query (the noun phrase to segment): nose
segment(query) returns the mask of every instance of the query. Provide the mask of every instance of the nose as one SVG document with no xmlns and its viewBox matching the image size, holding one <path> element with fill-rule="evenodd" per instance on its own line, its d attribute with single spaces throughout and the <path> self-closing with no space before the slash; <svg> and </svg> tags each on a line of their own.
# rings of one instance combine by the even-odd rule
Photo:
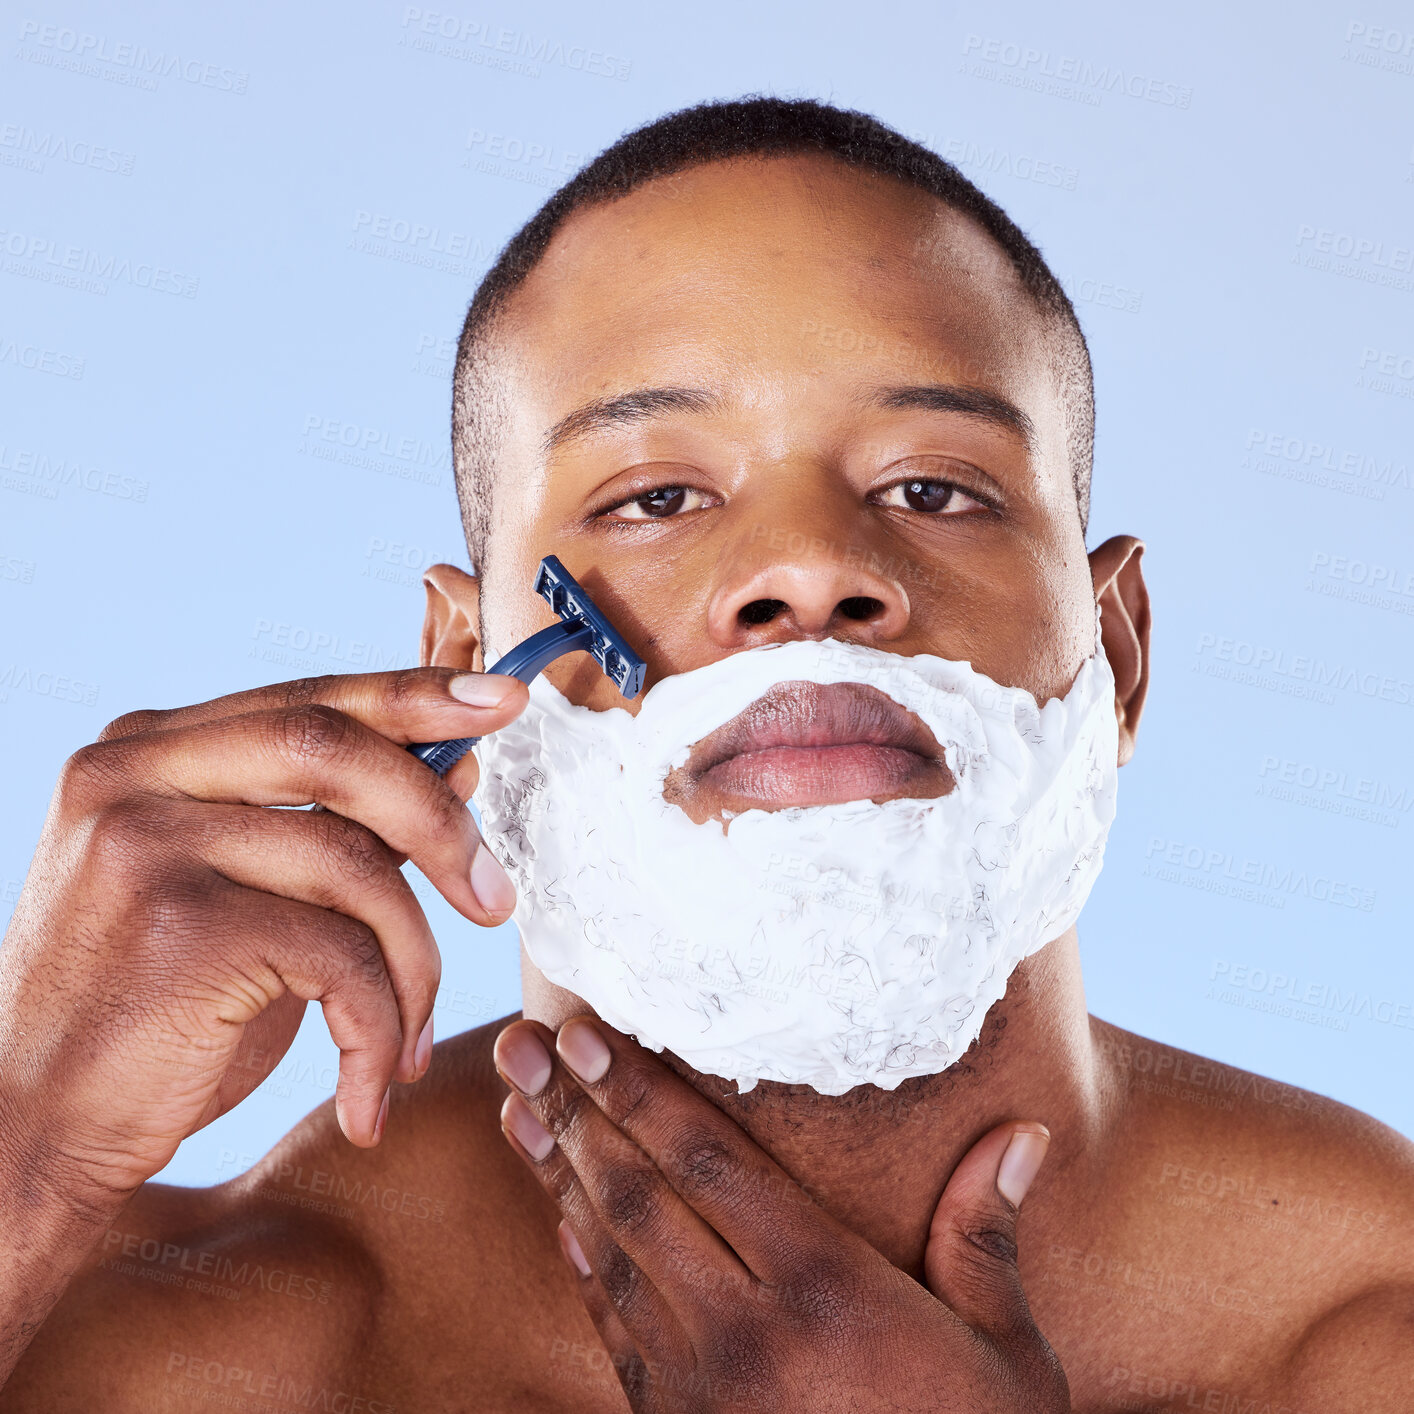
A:
<svg viewBox="0 0 1414 1414">
<path fill-rule="evenodd" d="M 708 629 L 714 641 L 725 650 L 803 638 L 839 637 L 847 641 L 874 646 L 901 637 L 909 625 L 910 605 L 906 589 L 893 573 L 894 557 L 843 531 L 839 520 L 821 506 L 815 515 L 793 515 L 788 525 L 758 521 L 720 561 L 727 569 L 708 606 Z"/>
</svg>

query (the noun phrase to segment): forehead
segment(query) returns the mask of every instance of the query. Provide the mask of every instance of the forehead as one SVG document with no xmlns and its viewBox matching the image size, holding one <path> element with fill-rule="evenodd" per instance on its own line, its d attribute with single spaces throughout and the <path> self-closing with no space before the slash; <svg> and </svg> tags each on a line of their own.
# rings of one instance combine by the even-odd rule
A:
<svg viewBox="0 0 1414 1414">
<path fill-rule="evenodd" d="M 977 223 L 922 190 L 821 154 L 712 162 L 646 184 L 625 197 L 583 208 L 568 219 L 510 302 L 497 341 L 507 346 L 511 421 L 525 437 L 541 434 L 574 406 L 635 387 L 672 384 L 713 387 L 742 409 L 837 407 L 848 385 L 936 380 L 991 391 L 1023 407 L 1037 427 L 1039 451 L 1060 450 L 1064 434 L 1046 324 L 1005 254 Z"/>
</svg>

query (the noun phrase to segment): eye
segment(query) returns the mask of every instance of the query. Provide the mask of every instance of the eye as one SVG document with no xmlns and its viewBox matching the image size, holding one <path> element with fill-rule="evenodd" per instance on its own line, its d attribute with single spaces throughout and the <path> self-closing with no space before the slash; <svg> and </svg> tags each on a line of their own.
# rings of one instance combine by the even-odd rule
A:
<svg viewBox="0 0 1414 1414">
<path fill-rule="evenodd" d="M 600 515 L 610 519 L 629 520 L 669 519 L 686 510 L 700 509 L 707 504 L 707 498 L 700 492 L 682 485 L 667 485 L 636 494 L 630 499 L 605 509 Z"/>
<path fill-rule="evenodd" d="M 876 503 L 932 514 L 956 514 L 969 511 L 991 509 L 988 505 L 955 483 L 931 478 L 911 478 L 882 489 L 874 495 L 885 498 Z"/>
</svg>

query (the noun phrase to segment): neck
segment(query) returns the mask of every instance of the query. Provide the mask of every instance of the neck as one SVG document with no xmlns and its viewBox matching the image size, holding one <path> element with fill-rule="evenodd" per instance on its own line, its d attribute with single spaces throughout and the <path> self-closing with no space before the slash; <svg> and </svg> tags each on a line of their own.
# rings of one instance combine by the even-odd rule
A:
<svg viewBox="0 0 1414 1414">
<path fill-rule="evenodd" d="M 1081 979 L 1077 937 L 1073 928 L 1017 967 L 1001 1000 L 991 1009 L 978 1040 L 958 1062 L 939 1074 L 908 1079 L 892 1092 L 864 1085 L 838 1097 L 823 1096 L 807 1087 L 763 1082 L 742 1096 L 730 1082 L 694 1071 L 669 1053 L 663 1058 L 770 1153 L 814 1199 L 903 1270 L 921 1279 L 928 1226 L 946 1182 L 961 1158 L 986 1131 L 1009 1119 L 1040 1120 L 1053 1134 L 1047 1162 L 1028 1201 L 1028 1215 L 1047 1208 L 1046 1192 L 1065 1192 L 1065 1173 L 1094 1159 L 1101 1115 L 1100 1084 Z M 524 1014 L 555 1029 L 571 1016 L 593 1011 L 581 998 L 548 982 L 523 953 Z"/>
</svg>

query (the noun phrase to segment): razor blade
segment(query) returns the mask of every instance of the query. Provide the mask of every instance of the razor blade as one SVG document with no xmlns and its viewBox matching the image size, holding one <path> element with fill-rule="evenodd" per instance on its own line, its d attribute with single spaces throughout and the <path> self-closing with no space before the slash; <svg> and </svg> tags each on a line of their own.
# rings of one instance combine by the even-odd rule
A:
<svg viewBox="0 0 1414 1414">
<path fill-rule="evenodd" d="M 625 699 L 634 699 L 642 690 L 647 666 L 554 554 L 548 555 L 540 562 L 533 589 L 547 600 L 559 620 L 517 645 L 489 669 L 489 673 L 510 675 L 528 684 L 551 662 L 572 650 L 588 652 Z M 430 766 L 439 775 L 443 775 L 481 739 L 477 737 L 408 745 L 406 749 Z"/>
</svg>

